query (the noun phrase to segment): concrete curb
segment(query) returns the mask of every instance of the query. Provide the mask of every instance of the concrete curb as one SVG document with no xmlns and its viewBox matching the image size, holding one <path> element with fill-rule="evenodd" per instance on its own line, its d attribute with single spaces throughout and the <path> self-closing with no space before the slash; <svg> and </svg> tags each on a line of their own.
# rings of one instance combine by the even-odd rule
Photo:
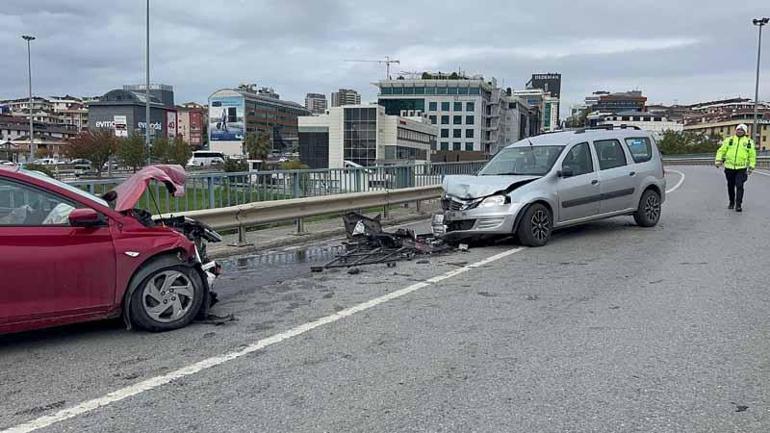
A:
<svg viewBox="0 0 770 433">
<path fill-rule="evenodd" d="M 338 228 L 322 230 L 304 235 L 289 235 L 271 242 L 264 243 L 259 245 L 252 245 L 240 247 L 226 246 L 219 248 L 213 248 L 208 252 L 208 256 L 215 259 L 224 258 L 246 254 L 250 254 L 271 249 L 297 245 L 344 235 L 345 231 L 343 227 Z M 381 221 L 384 227 L 389 227 L 405 223 L 430 219 L 431 214 L 418 214 Z"/>
</svg>

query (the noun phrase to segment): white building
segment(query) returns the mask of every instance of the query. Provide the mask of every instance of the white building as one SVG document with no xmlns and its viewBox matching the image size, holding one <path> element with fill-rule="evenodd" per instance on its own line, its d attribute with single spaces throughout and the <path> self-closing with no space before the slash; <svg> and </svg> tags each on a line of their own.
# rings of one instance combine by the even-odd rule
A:
<svg viewBox="0 0 770 433">
<path fill-rule="evenodd" d="M 361 98 L 360 94 L 356 91 L 351 89 L 340 89 L 336 92 L 332 92 L 331 97 L 332 107 L 339 107 L 345 105 L 356 105 L 361 104 Z"/>
<path fill-rule="evenodd" d="M 307 93 L 305 99 L 305 108 L 310 111 L 314 114 L 321 114 L 325 112 L 328 107 L 326 96 L 325 94 L 313 93 Z"/>
<path fill-rule="evenodd" d="M 661 138 L 664 131 L 673 131 L 678 132 L 683 131 L 684 125 L 667 119 L 659 114 L 646 112 L 632 111 L 624 111 L 616 113 L 604 113 L 597 123 L 599 125 L 612 125 L 616 127 L 623 125 L 636 126 L 644 130 L 652 132 L 656 138 Z"/>
<path fill-rule="evenodd" d="M 69 96 L 58 97 L 57 95 L 50 97 L 33 97 L 32 104 L 32 110 L 33 120 L 40 123 L 68 128 L 72 128 L 79 131 L 87 128 L 88 116 L 88 110 L 86 102 L 80 98 Z M 12 116 L 17 117 L 29 118 L 30 105 L 28 97 L 18 99 L 0 101 L 0 106 L 5 106 Z"/>
<path fill-rule="evenodd" d="M 298 117 L 300 160 L 312 168 L 342 168 L 348 163 L 369 166 L 385 164 L 429 161 L 431 148 L 435 146 L 438 129 L 429 123 L 427 118 L 422 116 L 405 117 L 386 114 L 383 106 L 363 104 L 329 108 L 325 114 L 314 116 L 302 116 Z"/>
<path fill-rule="evenodd" d="M 540 112 L 540 123 L 539 132 L 551 132 L 559 129 L 559 98 L 551 96 L 550 94 L 542 89 L 534 88 L 529 89 L 514 90 L 513 95 L 525 100 L 529 106 L 538 107 Z"/>
</svg>

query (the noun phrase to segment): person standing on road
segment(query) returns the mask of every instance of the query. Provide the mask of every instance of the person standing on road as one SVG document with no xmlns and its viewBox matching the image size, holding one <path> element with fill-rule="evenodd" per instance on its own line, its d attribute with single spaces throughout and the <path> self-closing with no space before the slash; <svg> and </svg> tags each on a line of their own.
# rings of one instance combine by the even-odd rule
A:
<svg viewBox="0 0 770 433">
<path fill-rule="evenodd" d="M 724 166 L 727 182 L 729 202 L 729 209 L 734 209 L 738 212 L 742 212 L 742 205 L 744 193 L 744 184 L 756 165 L 756 150 L 753 141 L 748 136 L 748 127 L 744 124 L 739 124 L 736 128 L 735 135 L 725 138 L 722 143 L 716 154 L 715 163 L 716 167 Z"/>
</svg>

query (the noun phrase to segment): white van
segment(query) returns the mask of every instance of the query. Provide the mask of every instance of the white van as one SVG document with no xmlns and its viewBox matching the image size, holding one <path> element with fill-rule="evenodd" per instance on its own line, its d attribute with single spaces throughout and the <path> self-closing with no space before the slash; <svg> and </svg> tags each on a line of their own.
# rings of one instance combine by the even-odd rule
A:
<svg viewBox="0 0 770 433">
<path fill-rule="evenodd" d="M 214 165 L 220 165 L 224 164 L 224 154 L 220 152 L 210 151 L 194 151 L 190 160 L 188 161 L 187 166 L 208 167 Z"/>
</svg>

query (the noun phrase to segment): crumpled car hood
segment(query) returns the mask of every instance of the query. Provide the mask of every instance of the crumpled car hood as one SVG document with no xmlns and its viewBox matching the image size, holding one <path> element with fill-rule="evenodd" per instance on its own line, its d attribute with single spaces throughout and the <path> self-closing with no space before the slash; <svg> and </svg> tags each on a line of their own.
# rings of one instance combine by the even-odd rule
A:
<svg viewBox="0 0 770 433">
<path fill-rule="evenodd" d="M 122 212 L 128 210 L 133 209 L 138 201 L 142 196 L 150 182 L 153 180 L 162 181 L 170 193 L 177 197 L 184 195 L 184 187 L 186 179 L 186 173 L 183 167 L 179 165 L 154 165 L 143 168 L 127 179 L 112 190 L 116 193 L 115 204 L 115 211 Z"/>
<path fill-rule="evenodd" d="M 485 197 L 499 192 L 503 192 L 518 184 L 524 184 L 540 178 L 542 176 L 520 175 L 502 175 L 498 176 L 492 175 L 486 176 L 464 175 L 451 175 L 445 177 L 442 186 L 445 192 L 449 195 L 462 199 L 471 199 Z"/>
</svg>

